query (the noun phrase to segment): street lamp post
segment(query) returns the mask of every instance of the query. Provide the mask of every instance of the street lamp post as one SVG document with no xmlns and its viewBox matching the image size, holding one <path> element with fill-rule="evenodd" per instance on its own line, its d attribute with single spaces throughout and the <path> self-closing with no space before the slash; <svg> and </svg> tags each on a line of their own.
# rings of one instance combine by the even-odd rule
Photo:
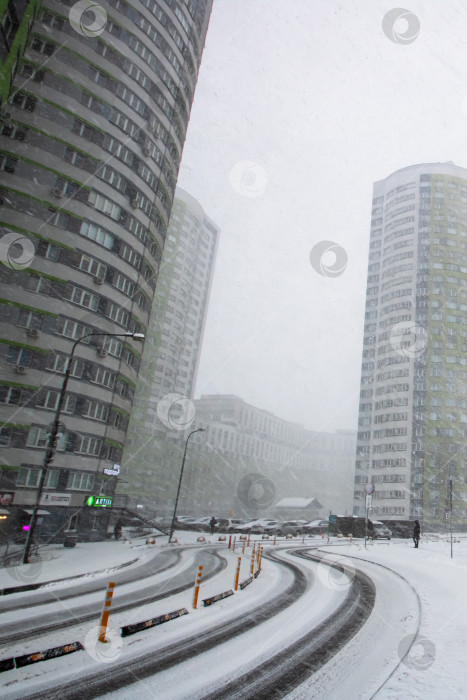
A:
<svg viewBox="0 0 467 700">
<path fill-rule="evenodd" d="M 174 510 L 169 537 L 169 544 L 172 540 L 174 531 L 176 515 L 177 511 L 179 497 L 181 486 L 187 452 L 188 442 L 191 436 L 197 432 L 204 431 L 206 430 L 203 428 L 199 428 L 193 431 L 188 435 L 186 440 L 183 458 L 179 480 Z"/>
<path fill-rule="evenodd" d="M 36 498 L 36 502 L 33 508 L 30 522 L 23 553 L 22 563 L 25 564 L 29 562 L 29 556 L 35 530 L 40 502 L 41 500 L 48 468 L 53 459 L 55 451 L 60 425 L 60 417 L 64 401 L 66 391 L 71 371 L 74 353 L 78 345 L 87 338 L 99 336 L 112 337 L 129 337 L 141 341 L 145 339 L 144 333 L 137 333 L 127 332 L 125 333 L 89 333 L 83 336 L 74 342 L 71 352 L 67 358 L 66 367 L 53 422 L 47 440 Z"/>
</svg>

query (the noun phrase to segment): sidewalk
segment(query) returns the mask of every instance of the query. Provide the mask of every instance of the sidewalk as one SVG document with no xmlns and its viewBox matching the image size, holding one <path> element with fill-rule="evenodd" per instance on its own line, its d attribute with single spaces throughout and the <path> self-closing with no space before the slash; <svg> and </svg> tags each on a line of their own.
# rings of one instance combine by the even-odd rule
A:
<svg viewBox="0 0 467 700">
<path fill-rule="evenodd" d="M 130 546 L 128 541 L 107 540 L 102 542 L 84 543 L 78 542 L 75 548 L 66 548 L 62 545 L 56 544 L 47 545 L 39 550 L 40 558 L 34 558 L 30 564 L 24 565 L 20 564 L 0 569 L 0 588 L 4 588 L 56 581 L 86 575 L 97 575 L 115 567 L 121 567 L 146 556 L 147 550 L 143 550 L 141 546 L 146 540 L 135 540 Z"/>
</svg>

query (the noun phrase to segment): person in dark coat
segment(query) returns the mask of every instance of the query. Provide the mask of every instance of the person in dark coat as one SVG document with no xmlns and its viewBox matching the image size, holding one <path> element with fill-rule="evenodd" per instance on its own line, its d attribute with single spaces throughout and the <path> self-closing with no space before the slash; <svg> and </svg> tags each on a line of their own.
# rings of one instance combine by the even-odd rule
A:
<svg viewBox="0 0 467 700">
<path fill-rule="evenodd" d="M 413 536 L 413 539 L 415 548 L 418 548 L 420 537 L 421 528 L 418 520 L 415 520 Z"/>
<path fill-rule="evenodd" d="M 114 529 L 114 535 L 116 540 L 119 540 L 121 536 L 122 532 L 122 526 L 120 522 L 121 521 L 118 521 L 115 526 Z"/>
<path fill-rule="evenodd" d="M 212 536 L 214 533 L 215 526 L 217 523 L 217 521 L 215 517 L 213 515 L 210 521 L 210 532 Z"/>
</svg>

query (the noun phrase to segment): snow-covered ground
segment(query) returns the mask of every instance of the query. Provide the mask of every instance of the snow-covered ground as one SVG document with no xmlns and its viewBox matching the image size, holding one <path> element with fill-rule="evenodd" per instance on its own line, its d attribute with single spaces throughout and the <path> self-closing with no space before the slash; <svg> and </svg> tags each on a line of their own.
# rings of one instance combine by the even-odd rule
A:
<svg viewBox="0 0 467 700">
<path fill-rule="evenodd" d="M 410 542 L 397 540 L 372 543 L 332 541 L 328 545 L 320 539 L 306 539 L 304 543 L 316 546 L 329 558 L 348 557 L 375 582 L 377 593 L 374 611 L 354 639 L 320 670 L 288 696 L 289 700 L 375 698 L 379 700 L 467 698 L 467 673 L 465 661 L 467 590 L 467 539 L 455 538 L 451 560 L 449 541 L 444 537 L 423 539 L 417 551 Z M 249 610 L 283 590 L 292 581 L 292 574 L 271 561 L 263 559 L 262 574 L 247 588 L 210 607 L 192 609 L 192 590 L 111 617 L 110 644 L 97 644 L 98 619 L 92 624 L 78 625 L 13 648 L 12 653 L 26 653 L 77 640 L 84 643 L 86 651 L 0 674 L 0 690 L 3 698 L 20 698 L 28 692 L 44 688 L 59 677 L 66 680 L 111 663 L 119 664 L 144 652 L 160 649 L 171 643 L 200 632 L 240 614 L 248 615 Z M 347 584 L 329 573 L 324 565 L 299 560 L 312 585 L 309 592 L 284 612 L 251 630 L 189 661 L 105 697 L 130 699 L 142 696 L 162 700 L 194 700 L 259 664 L 328 616 L 342 601 Z M 109 542 L 78 545 L 75 549 L 56 551 L 57 558 L 42 562 L 40 580 L 46 581 L 93 570 L 103 571 L 139 557 L 139 562 L 154 553 L 154 549 L 167 547 L 166 538 L 158 538 L 156 544 Z M 240 581 L 250 574 L 250 549 L 243 556 L 237 540 L 237 551 L 223 550 L 229 565 L 214 578 L 202 584 L 199 600 L 232 588 L 238 556 L 242 556 Z M 190 614 L 123 640 L 118 634 L 120 625 L 157 616 L 185 606 Z M 206 545 L 202 543 L 184 553 L 177 567 L 182 568 L 196 562 L 197 552 Z M 153 576 L 155 592 L 160 591 L 170 574 L 162 572 Z M 179 532 L 180 545 L 196 542 L 199 534 Z M 277 550 L 304 546 L 300 541 L 280 543 Z M 11 585 L 11 575 L 0 569 L 2 585 Z M 217 536 L 205 535 L 207 542 L 219 544 Z M 298 563 L 292 554 L 283 551 L 282 557 Z M 273 548 L 271 541 L 262 541 L 263 546 Z M 22 593 L 24 600 L 33 594 Z"/>
</svg>

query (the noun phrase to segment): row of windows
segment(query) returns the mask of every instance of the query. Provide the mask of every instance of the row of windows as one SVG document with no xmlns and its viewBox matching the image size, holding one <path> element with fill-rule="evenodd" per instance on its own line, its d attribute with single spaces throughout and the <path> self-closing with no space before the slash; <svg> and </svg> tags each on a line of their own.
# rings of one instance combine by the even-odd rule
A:
<svg viewBox="0 0 467 700">
<path fill-rule="evenodd" d="M 83 361 L 77 359 L 73 361 L 71 375 L 76 378 L 83 378 L 93 383 L 109 389 L 116 389 L 121 397 L 126 398 L 131 398 L 132 392 L 128 383 L 121 377 L 111 370 L 93 363 L 92 367 L 86 366 Z M 6 353 L 6 361 L 11 364 L 24 367 L 32 367 L 35 356 L 34 350 L 24 347 L 8 346 Z M 45 369 L 55 372 L 64 373 L 66 368 L 67 357 L 53 353 L 49 353 L 47 357 L 47 363 Z"/>
</svg>

